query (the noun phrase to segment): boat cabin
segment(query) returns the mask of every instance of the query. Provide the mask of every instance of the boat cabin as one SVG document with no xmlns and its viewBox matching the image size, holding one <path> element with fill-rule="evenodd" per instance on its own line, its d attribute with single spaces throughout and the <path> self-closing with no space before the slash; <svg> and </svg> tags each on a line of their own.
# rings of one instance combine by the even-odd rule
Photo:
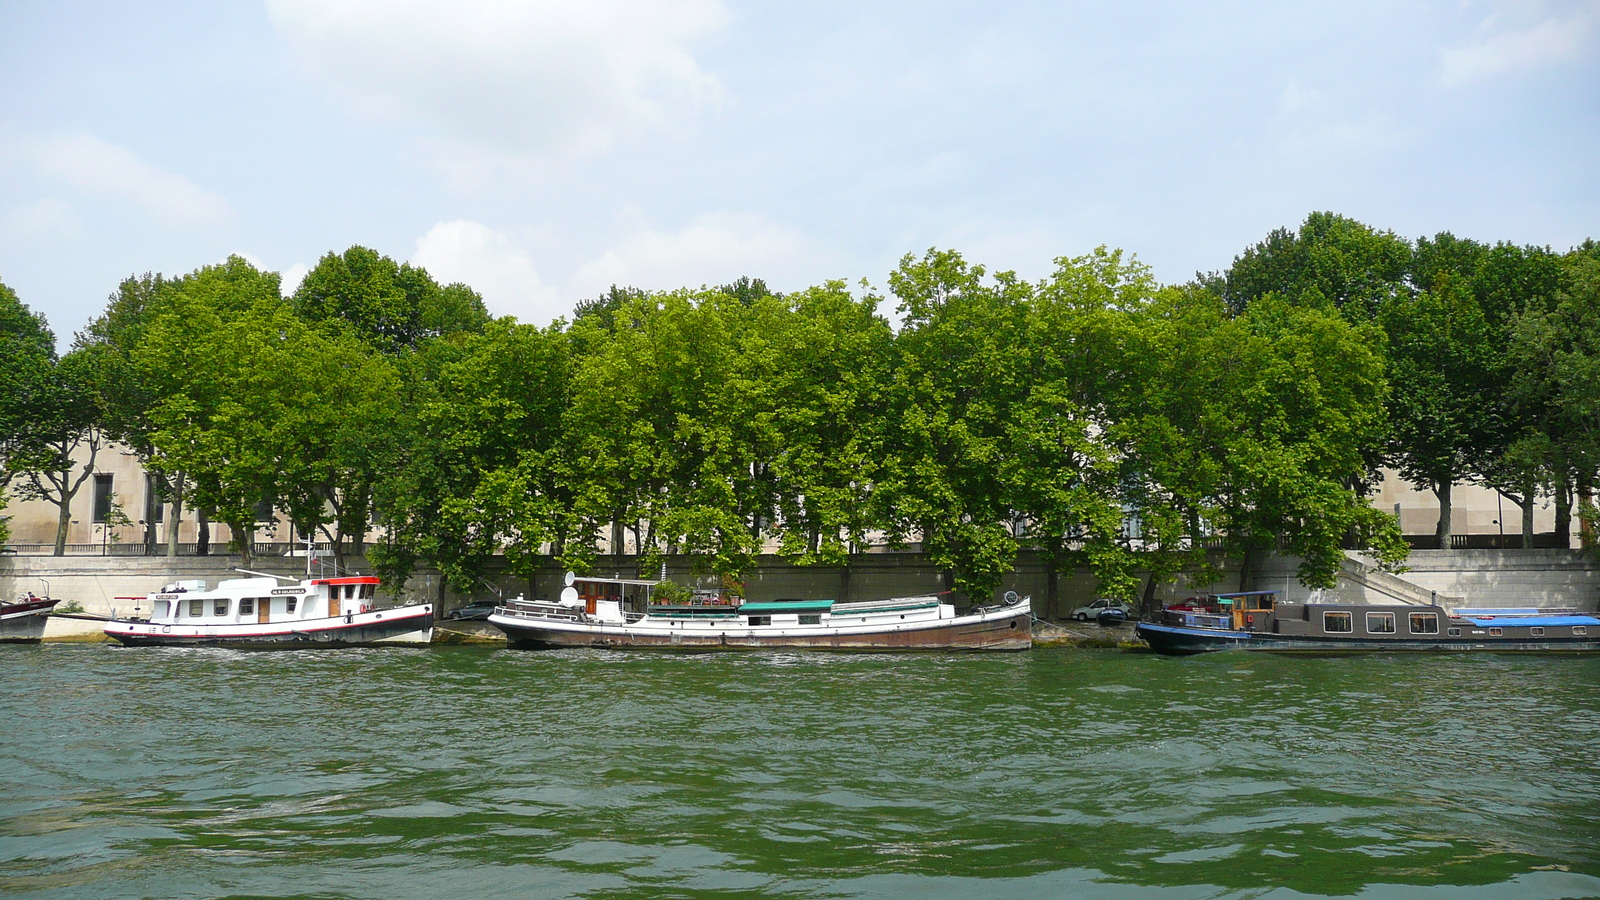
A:
<svg viewBox="0 0 1600 900">
<path fill-rule="evenodd" d="M 368 612 L 373 609 L 379 579 L 371 576 L 312 579 L 290 587 L 269 576 L 222 580 L 214 590 L 206 590 L 204 581 L 181 581 L 170 584 L 148 598 L 152 604 L 149 621 L 158 624 L 210 625 L 287 622 L 337 617 Z M 136 600 L 145 598 L 118 598 Z"/>
</svg>

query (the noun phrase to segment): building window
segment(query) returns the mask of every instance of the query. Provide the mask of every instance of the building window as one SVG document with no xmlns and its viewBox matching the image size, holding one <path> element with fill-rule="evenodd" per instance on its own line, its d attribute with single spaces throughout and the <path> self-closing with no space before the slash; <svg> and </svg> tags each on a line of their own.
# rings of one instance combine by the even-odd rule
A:
<svg viewBox="0 0 1600 900">
<path fill-rule="evenodd" d="M 1324 632 L 1329 633 L 1351 633 L 1353 629 L 1353 618 L 1351 612 L 1324 612 Z"/>
<path fill-rule="evenodd" d="M 214 599 L 213 615 L 218 616 L 224 616 L 228 615 L 230 601 L 225 598 Z"/>
<path fill-rule="evenodd" d="M 1367 613 L 1366 618 L 1366 626 L 1368 634 L 1394 634 L 1396 630 L 1394 613 Z"/>
<path fill-rule="evenodd" d="M 204 601 L 201 599 L 191 599 L 189 603 L 189 616 L 194 617 L 199 617 L 204 615 Z"/>
<path fill-rule="evenodd" d="M 1409 626 L 1412 634 L 1437 634 L 1439 626 L 1437 614 L 1429 613 L 1410 613 L 1409 618 Z"/>
<path fill-rule="evenodd" d="M 95 474 L 93 504 L 93 523 L 105 524 L 109 519 L 111 511 L 113 498 L 113 475 L 108 473 Z"/>
<path fill-rule="evenodd" d="M 256 504 L 254 514 L 257 523 L 275 522 L 274 501 L 273 497 L 262 500 Z"/>
<path fill-rule="evenodd" d="M 255 611 L 255 598 L 241 598 L 239 606 L 239 615 L 253 615 Z"/>
</svg>

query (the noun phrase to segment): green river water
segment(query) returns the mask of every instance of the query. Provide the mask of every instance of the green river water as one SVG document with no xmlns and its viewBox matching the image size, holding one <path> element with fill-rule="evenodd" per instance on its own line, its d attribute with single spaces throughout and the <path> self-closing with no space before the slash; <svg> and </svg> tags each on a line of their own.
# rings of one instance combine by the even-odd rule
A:
<svg viewBox="0 0 1600 900">
<path fill-rule="evenodd" d="M 33 898 L 305 897 L 309 898 L 706 897 L 1467 898 L 1471 900 L 1600 897 L 1600 658 L 1420 654 L 1308 659 L 1232 652 L 1178 660 L 1131 652 L 1040 649 L 1018 654 L 855 655 L 778 653 L 671 655 L 456 647 L 255 653 L 51 644 L 0 648 L 0 765 L 0 894 Z"/>
</svg>

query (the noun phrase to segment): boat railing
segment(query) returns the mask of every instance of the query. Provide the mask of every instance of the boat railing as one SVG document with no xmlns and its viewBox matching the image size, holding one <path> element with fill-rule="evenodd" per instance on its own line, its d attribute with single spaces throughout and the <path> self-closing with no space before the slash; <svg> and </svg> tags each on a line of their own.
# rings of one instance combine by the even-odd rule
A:
<svg viewBox="0 0 1600 900">
<path fill-rule="evenodd" d="M 497 609 L 506 616 L 525 618 L 561 619 L 571 621 L 580 621 L 579 611 L 573 608 L 546 601 L 510 600 Z"/>
<path fill-rule="evenodd" d="M 933 607 L 939 605 L 940 601 L 937 596 L 921 596 L 883 599 L 879 600 L 835 603 L 830 610 L 835 615 L 842 613 L 855 613 Z"/>
</svg>

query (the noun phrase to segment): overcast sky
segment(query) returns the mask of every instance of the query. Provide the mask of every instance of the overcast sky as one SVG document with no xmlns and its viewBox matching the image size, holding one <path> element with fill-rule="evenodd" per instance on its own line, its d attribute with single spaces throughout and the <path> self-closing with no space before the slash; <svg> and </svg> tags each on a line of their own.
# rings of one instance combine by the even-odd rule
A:
<svg viewBox="0 0 1600 900">
<path fill-rule="evenodd" d="M 491 311 L 543 325 L 614 283 L 661 289 L 758 277 L 785 291 L 839 277 L 882 284 L 900 256 L 937 246 L 1032 279 L 1102 243 L 1136 253 L 1165 282 L 1224 267 L 1246 246 L 1323 208 L 1411 237 L 1436 232 L 1565 248 L 1600 232 L 1600 2 L 1586 2 L 938 3 L 699 0 L 581 0 L 577 2 L 306 0 L 254 2 L 89 3 L 0 3 L 0 276 L 66 340 L 98 312 L 123 276 L 152 270 L 177 275 L 237 253 L 283 274 L 287 292 L 321 255 L 359 243 L 479 289 Z"/>
</svg>

